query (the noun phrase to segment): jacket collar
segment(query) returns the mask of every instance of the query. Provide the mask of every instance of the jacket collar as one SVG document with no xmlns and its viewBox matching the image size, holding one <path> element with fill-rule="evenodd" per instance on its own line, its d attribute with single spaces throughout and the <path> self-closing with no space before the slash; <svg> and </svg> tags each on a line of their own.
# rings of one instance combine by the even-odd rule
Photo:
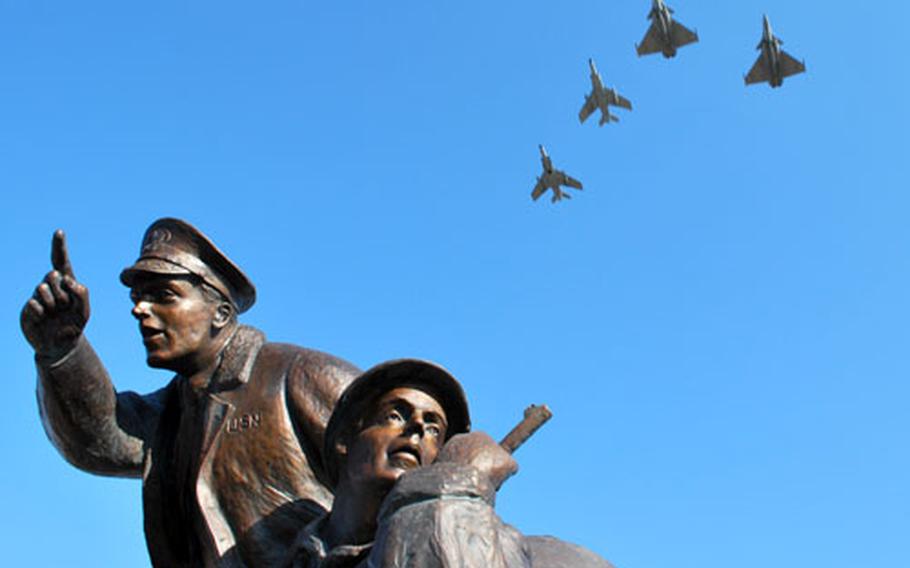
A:
<svg viewBox="0 0 910 568">
<path fill-rule="evenodd" d="M 186 397 L 196 398 L 206 394 L 217 398 L 220 394 L 229 392 L 248 382 L 258 353 L 265 342 L 265 335 L 260 331 L 252 327 L 240 325 L 236 328 L 219 356 L 219 361 L 214 371 L 204 385 L 199 387 L 193 387 L 187 377 L 177 375 Z"/>
<path fill-rule="evenodd" d="M 221 361 L 213 374 L 208 387 L 208 391 L 213 394 L 234 389 L 242 384 L 248 382 L 257 354 L 265 342 L 265 335 L 260 331 L 249 326 L 239 325 L 222 352 Z"/>
</svg>

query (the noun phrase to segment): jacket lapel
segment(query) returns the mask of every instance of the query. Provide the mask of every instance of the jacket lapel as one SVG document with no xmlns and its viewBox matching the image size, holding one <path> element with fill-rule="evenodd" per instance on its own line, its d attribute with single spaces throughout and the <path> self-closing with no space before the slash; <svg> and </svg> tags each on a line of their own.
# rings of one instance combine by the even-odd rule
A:
<svg viewBox="0 0 910 568">
<path fill-rule="evenodd" d="M 210 381 L 204 420 L 200 457 L 200 464 L 198 478 L 196 482 L 196 491 L 198 503 L 209 530 L 215 558 L 221 558 L 235 545 L 235 539 L 229 524 L 223 515 L 218 498 L 212 487 L 212 462 L 224 423 L 235 407 L 234 401 L 242 395 L 245 385 L 249 380 L 256 357 L 265 340 L 265 336 L 257 330 L 241 325 L 224 350 L 221 363 Z"/>
<path fill-rule="evenodd" d="M 241 394 L 242 388 L 248 381 L 259 350 L 265 342 L 264 334 L 252 328 L 240 326 L 223 351 L 221 363 L 214 373 L 210 382 L 204 422 L 201 449 L 202 460 L 206 459 L 218 434 L 221 430 L 227 416 L 234 407 L 233 400 Z"/>
</svg>

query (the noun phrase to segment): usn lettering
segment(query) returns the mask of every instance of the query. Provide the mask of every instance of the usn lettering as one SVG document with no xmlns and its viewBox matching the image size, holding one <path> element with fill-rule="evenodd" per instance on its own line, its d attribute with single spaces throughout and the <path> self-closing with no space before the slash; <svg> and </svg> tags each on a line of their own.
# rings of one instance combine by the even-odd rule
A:
<svg viewBox="0 0 910 568">
<path fill-rule="evenodd" d="M 252 414 L 243 414 L 238 417 L 233 417 L 228 420 L 226 427 L 226 432 L 230 434 L 238 433 L 250 429 L 259 427 L 261 423 L 261 415 L 258 411 Z"/>
</svg>

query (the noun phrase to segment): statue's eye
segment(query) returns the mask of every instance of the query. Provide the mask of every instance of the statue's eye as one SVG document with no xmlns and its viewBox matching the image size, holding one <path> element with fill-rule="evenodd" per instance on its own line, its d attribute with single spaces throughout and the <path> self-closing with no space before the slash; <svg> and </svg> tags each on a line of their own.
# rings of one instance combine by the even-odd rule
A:
<svg viewBox="0 0 910 568">
<path fill-rule="evenodd" d="M 440 437 L 441 433 L 441 428 L 436 424 L 429 423 L 431 424 L 426 424 L 425 428 L 425 432 L 435 437 Z"/>
<path fill-rule="evenodd" d="M 153 296 L 155 302 L 164 303 L 172 301 L 177 297 L 177 294 L 173 291 L 167 288 L 161 288 L 154 291 Z"/>
<path fill-rule="evenodd" d="M 393 422 L 395 423 L 404 422 L 404 418 L 398 410 L 393 409 L 387 412 L 386 419 L 389 422 Z"/>
</svg>

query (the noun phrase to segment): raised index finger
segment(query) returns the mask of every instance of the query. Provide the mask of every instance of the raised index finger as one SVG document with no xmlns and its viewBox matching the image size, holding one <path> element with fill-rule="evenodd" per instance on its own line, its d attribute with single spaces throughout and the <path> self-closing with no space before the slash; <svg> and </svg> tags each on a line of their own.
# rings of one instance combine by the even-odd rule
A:
<svg viewBox="0 0 910 568">
<path fill-rule="evenodd" d="M 73 269 L 70 262 L 66 244 L 65 235 L 62 229 L 57 229 L 53 235 L 52 244 L 51 259 L 53 268 L 65 276 L 69 276 L 74 279 Z"/>
</svg>

